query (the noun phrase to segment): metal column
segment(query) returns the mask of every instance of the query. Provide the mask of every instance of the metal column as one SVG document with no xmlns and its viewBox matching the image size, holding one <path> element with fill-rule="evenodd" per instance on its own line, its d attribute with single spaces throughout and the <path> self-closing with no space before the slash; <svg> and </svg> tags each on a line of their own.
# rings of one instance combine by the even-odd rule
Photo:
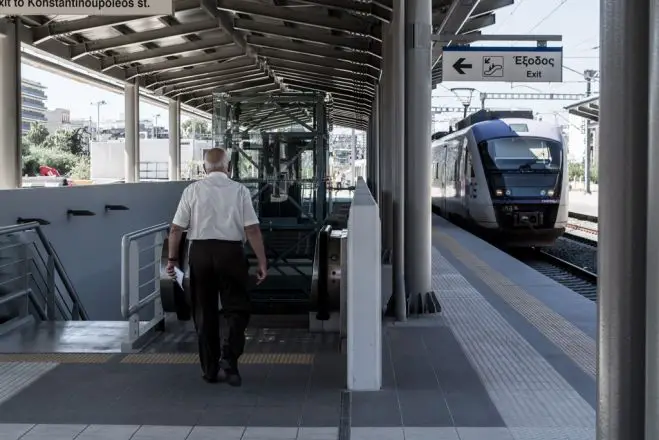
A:
<svg viewBox="0 0 659 440">
<path fill-rule="evenodd" d="M 381 195 L 380 203 L 382 227 L 383 246 L 381 247 L 386 255 L 393 247 L 393 221 L 392 193 L 393 185 L 391 173 L 392 149 L 392 121 L 393 117 L 392 110 L 391 82 L 392 72 L 392 55 L 390 39 L 386 36 L 383 45 L 383 66 L 380 91 L 380 152 L 381 156 L 380 165 L 380 173 Z M 384 23 L 383 28 L 383 35 L 389 35 L 390 26 Z"/>
<path fill-rule="evenodd" d="M 180 146 L 178 132 L 179 128 L 178 125 L 179 121 L 178 114 L 179 109 L 177 100 L 171 99 L 169 101 L 169 154 L 168 161 L 169 169 L 168 174 L 169 180 L 178 180 L 177 175 L 180 175 L 180 164 L 179 160 L 180 154 L 179 155 Z"/>
<path fill-rule="evenodd" d="M 125 83 L 125 144 L 124 148 L 125 164 L 125 183 L 139 182 L 139 166 L 140 168 L 139 152 L 139 85 L 132 83 Z"/>
<path fill-rule="evenodd" d="M 647 241 L 648 168 L 648 74 L 649 0 L 601 0 L 600 38 L 601 42 L 600 115 L 600 175 L 604 177 L 599 186 L 598 307 L 598 380 L 597 440 L 644 440 L 645 388 L 646 245 Z M 658 268 L 652 267 L 653 274 Z"/>
<path fill-rule="evenodd" d="M 659 17 L 659 5 L 655 0 L 650 7 L 649 78 L 649 109 L 648 113 L 649 127 L 648 175 L 647 214 L 647 242 L 646 330 L 646 384 L 645 433 L 646 439 L 654 439 L 659 438 L 659 385 L 659 270 L 659 231 L 656 227 L 659 216 L 659 205 L 656 201 L 659 196 L 659 146 Z"/>
<path fill-rule="evenodd" d="M 393 113 L 392 124 L 392 158 L 390 167 L 393 180 L 393 250 L 392 254 L 393 284 L 393 294 L 395 305 L 396 319 L 404 322 L 407 318 L 407 301 L 405 288 L 404 253 L 405 214 L 404 210 L 405 200 L 405 59 L 405 0 L 393 0 L 394 9 L 389 42 L 392 47 L 391 80 L 390 92 L 392 97 L 392 107 Z"/>
<path fill-rule="evenodd" d="M 409 296 L 409 310 L 411 314 L 416 314 L 439 311 L 439 304 L 432 290 L 431 257 L 432 242 L 431 225 L 431 126 L 432 122 L 431 109 L 431 58 L 432 0 L 405 0 L 405 38 L 406 42 L 405 75 L 406 166 L 405 197 L 405 263 L 406 289 Z"/>
<path fill-rule="evenodd" d="M 176 130 L 176 142 L 178 146 L 177 151 L 176 160 L 177 168 L 176 166 L 175 180 L 181 180 L 181 141 L 181 133 L 180 129 L 181 125 L 181 102 L 180 98 L 177 98 L 176 103 L 176 125 L 175 123 Z M 193 145 L 196 140 L 197 139 L 193 139 Z"/>
<path fill-rule="evenodd" d="M 373 187 L 372 189 L 373 195 L 377 202 L 380 203 L 379 191 L 380 191 L 380 122 L 379 117 L 380 110 L 379 101 L 379 87 L 377 87 L 372 109 L 371 118 L 373 138 L 373 147 L 372 151 L 373 155 L 373 172 L 372 181 Z"/>
<path fill-rule="evenodd" d="M 0 81 L 0 189 L 15 189 L 22 187 L 22 161 L 21 140 L 22 136 L 21 97 L 20 26 L 20 18 L 16 23 L 5 22 L 4 29 L 0 29 Z"/>
</svg>

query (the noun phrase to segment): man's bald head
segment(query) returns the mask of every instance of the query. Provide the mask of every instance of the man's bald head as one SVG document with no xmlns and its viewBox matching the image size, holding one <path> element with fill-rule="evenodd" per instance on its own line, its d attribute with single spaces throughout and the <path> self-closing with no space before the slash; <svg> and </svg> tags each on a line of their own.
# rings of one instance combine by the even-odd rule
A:
<svg viewBox="0 0 659 440">
<path fill-rule="evenodd" d="M 212 148 L 206 152 L 205 159 L 205 164 L 206 172 L 209 173 L 215 171 L 227 172 L 230 159 L 228 154 L 225 149 L 219 148 Z"/>
</svg>

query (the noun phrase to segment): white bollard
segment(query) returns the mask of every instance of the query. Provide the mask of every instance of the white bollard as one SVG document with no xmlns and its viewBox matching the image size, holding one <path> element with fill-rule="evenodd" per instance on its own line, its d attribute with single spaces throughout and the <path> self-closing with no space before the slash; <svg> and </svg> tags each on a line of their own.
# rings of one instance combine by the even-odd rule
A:
<svg viewBox="0 0 659 440">
<path fill-rule="evenodd" d="M 362 178 L 359 178 L 354 194 L 348 223 L 347 282 L 347 386 L 349 390 L 360 391 L 375 391 L 381 389 L 382 379 L 382 334 L 381 263 L 381 231 L 379 208 Z"/>
</svg>

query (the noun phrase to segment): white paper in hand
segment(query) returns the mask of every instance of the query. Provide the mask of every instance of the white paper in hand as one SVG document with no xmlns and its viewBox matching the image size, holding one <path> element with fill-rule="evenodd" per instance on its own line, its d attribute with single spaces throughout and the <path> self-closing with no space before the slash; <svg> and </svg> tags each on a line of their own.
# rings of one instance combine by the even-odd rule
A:
<svg viewBox="0 0 659 440">
<path fill-rule="evenodd" d="M 179 286 L 183 289 L 183 282 L 184 274 L 178 267 L 174 267 L 175 273 L 175 280 Z"/>
</svg>

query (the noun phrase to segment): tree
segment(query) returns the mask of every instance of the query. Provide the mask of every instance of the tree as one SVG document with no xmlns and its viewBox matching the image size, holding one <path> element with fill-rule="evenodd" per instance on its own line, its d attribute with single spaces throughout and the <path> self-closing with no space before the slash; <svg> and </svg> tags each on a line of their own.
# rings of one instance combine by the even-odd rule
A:
<svg viewBox="0 0 659 440">
<path fill-rule="evenodd" d="M 23 174 L 32 175 L 38 175 L 40 166 L 49 166 L 55 168 L 62 175 L 68 175 L 76 166 L 81 158 L 69 152 L 62 151 L 54 148 L 50 148 L 42 146 L 34 146 L 30 148 L 28 153 L 23 155 Z"/>
<path fill-rule="evenodd" d="M 210 134 L 210 128 L 207 122 L 193 119 L 189 119 L 181 124 L 181 130 L 185 137 L 190 138 L 194 138 L 199 135 L 205 135 Z"/>
<path fill-rule="evenodd" d="M 43 144 L 49 136 L 49 132 L 45 126 L 37 122 L 32 122 L 29 130 L 25 136 L 25 140 L 29 146 L 33 145 L 38 146 Z"/>
<path fill-rule="evenodd" d="M 83 127 L 72 131 L 64 129 L 60 129 L 58 130 L 47 138 L 43 145 L 52 148 L 71 153 L 78 156 L 88 155 L 86 136 L 85 137 L 86 131 Z"/>
<path fill-rule="evenodd" d="M 570 162 L 568 165 L 568 176 L 570 181 L 578 181 L 583 179 L 584 175 L 584 167 L 582 163 L 578 162 Z"/>
</svg>

